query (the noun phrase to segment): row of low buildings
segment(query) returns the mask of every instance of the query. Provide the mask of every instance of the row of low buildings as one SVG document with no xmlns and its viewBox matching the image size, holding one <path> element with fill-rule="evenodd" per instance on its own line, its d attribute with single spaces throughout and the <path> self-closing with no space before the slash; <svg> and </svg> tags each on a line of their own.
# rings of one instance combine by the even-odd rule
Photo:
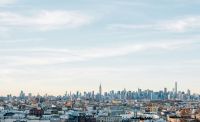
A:
<svg viewBox="0 0 200 122">
<path fill-rule="evenodd" d="M 168 121 L 200 121 L 200 96 L 197 94 L 191 94 L 189 90 L 186 93 L 184 92 L 177 91 L 177 82 L 175 85 L 174 91 L 167 91 L 166 87 L 163 91 L 155 92 L 151 90 L 144 90 L 138 89 L 138 91 L 128 91 L 124 90 L 115 92 L 115 91 L 106 92 L 102 93 L 102 89 L 101 84 L 99 88 L 99 93 L 95 94 L 92 92 L 84 92 L 83 94 L 79 92 L 73 94 L 71 93 L 67 93 L 63 96 L 50 96 L 46 95 L 42 96 L 38 95 L 33 97 L 32 94 L 25 95 L 25 94 L 22 90 L 18 97 L 10 95 L 6 97 L 0 97 L 0 121 L 33 121 L 42 121 L 61 122 L 59 121 L 68 122 L 120 122 L 143 121 L 161 121 L 159 122 Z"/>
<path fill-rule="evenodd" d="M 2 99 L 0 103 L 0 117 L 1 121 L 6 121 L 11 120 L 15 121 L 19 120 L 28 121 L 34 120 L 58 122 L 61 121 L 66 122 L 64 121 L 75 122 L 121 122 L 138 121 L 143 120 L 148 121 L 146 120 L 153 121 L 181 121 L 185 120 L 190 121 L 200 121 L 200 101 L 191 101 L 169 100 L 158 100 L 152 101 L 146 100 L 142 101 L 132 100 L 123 100 L 117 99 L 115 100 L 97 101 L 86 99 L 81 99 L 81 98 L 73 100 L 55 99 L 50 98 L 52 97 L 34 97 L 30 100 L 22 99 L 15 99 L 11 101 L 5 100 L 7 99 Z"/>
</svg>

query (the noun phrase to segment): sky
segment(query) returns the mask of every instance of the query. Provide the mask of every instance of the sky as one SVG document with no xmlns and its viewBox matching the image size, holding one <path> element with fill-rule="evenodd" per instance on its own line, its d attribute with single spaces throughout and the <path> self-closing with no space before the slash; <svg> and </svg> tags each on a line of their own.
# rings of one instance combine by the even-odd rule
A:
<svg viewBox="0 0 200 122">
<path fill-rule="evenodd" d="M 102 84 L 103 92 L 111 90 L 122 90 L 125 88 L 128 90 L 146 89 L 163 90 L 165 86 L 169 90 L 173 89 L 176 80 L 178 83 L 178 90 L 186 91 L 188 88 L 194 93 L 200 93 L 200 29 L 200 0 L 94 0 L 0 0 L 0 95 L 5 95 L 9 94 L 18 95 L 22 89 L 25 93 L 57 95 L 63 95 L 66 91 L 70 92 L 83 91 L 93 91 L 97 92 L 99 84 Z"/>
</svg>

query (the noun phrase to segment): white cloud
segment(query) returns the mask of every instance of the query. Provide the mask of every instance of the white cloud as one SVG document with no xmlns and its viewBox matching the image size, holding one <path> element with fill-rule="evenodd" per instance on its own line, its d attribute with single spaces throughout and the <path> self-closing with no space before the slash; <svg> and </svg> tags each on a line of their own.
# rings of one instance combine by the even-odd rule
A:
<svg viewBox="0 0 200 122">
<path fill-rule="evenodd" d="M 182 19 L 171 21 L 164 22 L 160 24 L 160 28 L 165 30 L 179 32 L 183 32 L 193 28 L 200 28 L 200 16 L 194 16 L 192 17 L 187 17 Z"/>
<path fill-rule="evenodd" d="M 185 64 L 186 65 L 191 64 L 195 66 L 195 67 L 200 66 L 200 59 L 192 59 L 188 60 L 184 62 Z"/>
<path fill-rule="evenodd" d="M 149 25 L 145 24 L 141 25 L 129 24 L 112 24 L 108 26 L 108 29 L 113 30 L 120 30 L 133 29 L 150 29 L 154 28 L 154 25 Z"/>
<path fill-rule="evenodd" d="M 0 28 L 5 27 L 27 28 L 31 28 L 45 31 L 46 30 L 51 30 L 63 28 L 76 28 L 90 23 L 91 19 L 92 18 L 87 15 L 83 14 L 79 12 L 73 11 L 63 11 L 59 10 L 55 11 L 50 11 L 44 10 L 32 15 L 24 15 L 16 13 L 10 12 L 0 12 Z"/>
<path fill-rule="evenodd" d="M 86 61 L 94 59 L 103 58 L 116 57 L 121 56 L 125 56 L 134 53 L 146 51 L 170 51 L 181 48 L 184 48 L 191 45 L 195 43 L 195 41 L 186 42 L 182 41 L 177 41 L 175 42 L 167 42 L 163 43 L 159 42 L 152 43 L 146 44 L 148 43 L 142 44 L 131 44 L 119 47 L 98 48 L 84 49 L 80 50 L 66 49 L 44 48 L 28 49 L 1 49 L 0 52 L 1 55 L 0 60 L 0 64 L 17 65 L 44 65 L 61 63 L 72 62 Z"/>
<path fill-rule="evenodd" d="M 181 18 L 177 19 L 168 21 L 161 21 L 156 23 L 142 24 L 112 24 L 108 26 L 108 29 L 117 30 L 115 29 L 119 30 L 136 29 L 134 30 L 138 29 L 145 30 L 151 29 L 149 30 L 156 30 L 160 31 L 161 30 L 165 31 L 178 32 L 184 32 L 192 29 L 196 29 L 200 28 L 200 16 L 192 16 L 190 17 Z"/>
<path fill-rule="evenodd" d="M 16 0 L 0 0 L 0 5 L 2 5 L 11 4 L 16 2 Z"/>
</svg>

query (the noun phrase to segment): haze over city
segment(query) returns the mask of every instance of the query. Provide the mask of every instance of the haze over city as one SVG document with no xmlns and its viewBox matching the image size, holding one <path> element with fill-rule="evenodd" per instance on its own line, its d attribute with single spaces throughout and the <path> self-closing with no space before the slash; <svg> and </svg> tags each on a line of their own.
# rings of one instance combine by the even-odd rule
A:
<svg viewBox="0 0 200 122">
<path fill-rule="evenodd" d="M 195 93 L 200 93 L 200 52 L 200 6 L 200 0 L 195 0 L 191 1 L 187 0 L 165 0 L 161 1 L 153 0 L 106 0 L 102 1 L 92 0 L 76 0 L 71 1 L 61 0 L 36 0 L 0 0 L 0 96 L 9 94 L 18 95 L 22 89 L 26 93 L 40 94 L 63 95 L 67 91 L 93 91 L 98 92 L 99 84 L 102 84 L 103 91 L 116 90 L 122 90 L 125 88 L 129 90 L 145 89 L 162 90 L 166 87 L 171 91 L 174 86 L 176 80 L 178 84 L 178 90 L 185 91 L 188 89 Z"/>
</svg>

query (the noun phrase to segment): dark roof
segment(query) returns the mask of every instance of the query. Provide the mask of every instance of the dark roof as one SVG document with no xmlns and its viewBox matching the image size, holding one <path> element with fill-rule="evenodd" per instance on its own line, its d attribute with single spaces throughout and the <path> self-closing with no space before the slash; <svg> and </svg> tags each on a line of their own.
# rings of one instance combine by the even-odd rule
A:
<svg viewBox="0 0 200 122">
<path fill-rule="evenodd" d="M 5 113 L 4 116 L 12 116 L 16 113 L 11 112 L 7 112 L 9 113 Z"/>
</svg>

